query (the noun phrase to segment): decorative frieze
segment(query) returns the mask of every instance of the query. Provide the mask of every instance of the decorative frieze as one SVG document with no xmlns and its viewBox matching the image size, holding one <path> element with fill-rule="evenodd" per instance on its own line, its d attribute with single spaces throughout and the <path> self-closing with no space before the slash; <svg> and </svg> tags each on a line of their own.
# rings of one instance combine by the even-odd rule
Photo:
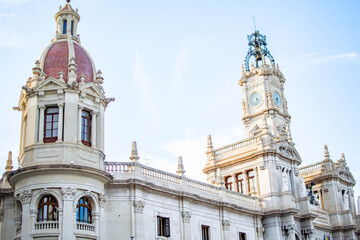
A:
<svg viewBox="0 0 360 240">
<path fill-rule="evenodd" d="M 100 205 L 103 209 L 104 208 L 106 204 L 106 198 L 104 193 L 100 193 L 99 195 L 99 199 Z"/>
</svg>

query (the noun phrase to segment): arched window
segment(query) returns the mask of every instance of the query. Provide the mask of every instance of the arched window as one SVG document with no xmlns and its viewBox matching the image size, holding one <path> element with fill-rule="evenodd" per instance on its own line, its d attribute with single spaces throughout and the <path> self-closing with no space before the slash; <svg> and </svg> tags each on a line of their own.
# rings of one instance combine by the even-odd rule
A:
<svg viewBox="0 0 360 240">
<path fill-rule="evenodd" d="M 76 218 L 77 222 L 92 224 L 92 209 L 90 201 L 85 197 L 81 197 L 77 204 L 77 209 Z"/>
<path fill-rule="evenodd" d="M 58 221 L 58 203 L 55 197 L 54 197 L 50 195 L 45 195 L 40 201 L 38 205 L 38 213 L 37 220 L 38 222 L 47 221 Z"/>
</svg>

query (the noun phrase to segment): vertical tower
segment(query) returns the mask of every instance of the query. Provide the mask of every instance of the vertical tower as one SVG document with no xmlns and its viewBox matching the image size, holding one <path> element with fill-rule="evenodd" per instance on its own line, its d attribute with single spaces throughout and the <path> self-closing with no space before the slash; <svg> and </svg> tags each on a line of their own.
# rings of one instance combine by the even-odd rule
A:
<svg viewBox="0 0 360 240">
<path fill-rule="evenodd" d="M 305 186 L 303 181 L 298 177 L 299 173 L 298 166 L 302 161 L 294 146 L 290 132 L 290 123 L 291 117 L 288 112 L 284 91 L 285 79 L 267 48 L 266 37 L 256 31 L 248 37 L 249 43 L 249 50 L 245 60 L 245 67 L 242 65 L 242 76 L 239 82 L 243 92 L 242 106 L 243 110 L 243 117 L 247 138 L 243 140 L 218 148 L 213 148 L 211 136 L 209 137 L 207 154 L 208 161 L 203 170 L 210 183 L 219 183 L 218 178 L 222 177 L 226 188 L 235 191 L 260 198 L 264 211 L 264 217 L 262 223 L 257 227 L 259 236 L 263 235 L 264 226 L 266 230 L 264 234 L 264 239 L 284 239 L 282 236 L 289 236 L 285 239 L 293 239 L 301 236 L 301 227 L 295 216 L 299 211 L 297 203 L 301 199 L 307 203 Z M 255 63 L 249 63 L 253 59 Z"/>
<path fill-rule="evenodd" d="M 15 195 L 21 210 L 18 235 L 22 239 L 31 239 L 34 235 L 48 239 L 50 235 L 60 239 L 75 239 L 75 236 L 90 235 L 89 239 L 100 239 L 100 220 L 103 215 L 104 197 L 104 185 L 113 178 L 104 171 L 104 116 L 107 105 L 114 98 L 106 98 L 102 84 L 104 79 L 101 72 L 96 70 L 95 66 L 88 52 L 82 47 L 77 31 L 80 18 L 78 11 L 73 9 L 69 2 L 55 14 L 56 26 L 56 33 L 49 46 L 46 47 L 33 69 L 33 76 L 28 79 L 22 90 L 19 105 L 16 109 L 22 113 L 19 161 L 20 169 L 9 174 L 8 178 L 10 183 L 15 190 Z"/>
</svg>

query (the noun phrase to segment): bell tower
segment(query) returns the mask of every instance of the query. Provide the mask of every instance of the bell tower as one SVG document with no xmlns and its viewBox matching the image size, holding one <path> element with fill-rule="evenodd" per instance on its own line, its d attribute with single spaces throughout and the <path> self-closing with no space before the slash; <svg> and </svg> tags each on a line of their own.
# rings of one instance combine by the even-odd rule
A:
<svg viewBox="0 0 360 240">
<path fill-rule="evenodd" d="M 269 134 L 275 138 L 291 140 L 290 127 L 289 128 L 291 117 L 288 113 L 287 104 L 284 94 L 284 87 L 285 79 L 278 66 L 275 67 L 275 61 L 267 48 L 266 36 L 259 33 L 259 31 L 256 31 L 248 37 L 248 44 L 249 48 L 248 53 L 245 59 L 245 69 L 242 65 L 242 77 L 239 83 L 242 88 L 244 97 L 242 101 L 243 113 L 243 120 L 246 130 L 247 137 L 260 136 L 258 135 Z M 252 58 L 256 63 L 250 62 Z"/>
</svg>

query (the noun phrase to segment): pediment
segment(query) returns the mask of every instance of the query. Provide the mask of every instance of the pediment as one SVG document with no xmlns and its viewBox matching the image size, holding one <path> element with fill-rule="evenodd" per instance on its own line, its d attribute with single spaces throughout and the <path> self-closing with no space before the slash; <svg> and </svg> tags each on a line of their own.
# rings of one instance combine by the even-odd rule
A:
<svg viewBox="0 0 360 240">
<path fill-rule="evenodd" d="M 54 77 L 49 77 L 49 78 L 43 81 L 38 85 L 34 88 L 34 91 L 45 90 L 53 90 L 62 89 L 67 87 L 66 83 L 58 79 L 52 78 Z"/>
<path fill-rule="evenodd" d="M 262 130 L 257 124 L 250 130 L 250 134 L 254 136 L 255 136 L 262 132 Z"/>
<path fill-rule="evenodd" d="M 339 178 L 346 182 L 348 182 L 355 185 L 356 183 L 355 179 L 350 171 L 345 167 L 339 167 L 336 171 Z"/>
<path fill-rule="evenodd" d="M 85 84 L 78 89 L 80 90 L 87 93 L 87 94 L 97 97 L 101 98 L 105 98 L 104 94 L 103 93 L 99 87 L 98 87 L 93 83 L 89 83 Z"/>
<path fill-rule="evenodd" d="M 275 144 L 275 148 L 278 153 L 287 158 L 288 158 L 292 159 L 301 163 L 301 158 L 299 154 L 295 148 L 295 147 L 291 145 L 285 140 L 278 142 Z"/>
</svg>

